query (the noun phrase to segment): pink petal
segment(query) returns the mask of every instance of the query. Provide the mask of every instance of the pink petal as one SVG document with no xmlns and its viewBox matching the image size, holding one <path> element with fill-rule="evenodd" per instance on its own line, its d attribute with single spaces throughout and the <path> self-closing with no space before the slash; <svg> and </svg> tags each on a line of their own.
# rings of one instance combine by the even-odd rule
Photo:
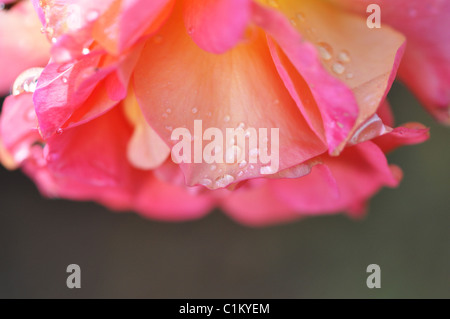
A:
<svg viewBox="0 0 450 319">
<path fill-rule="evenodd" d="M 33 9 L 32 4 L 28 1 L 22 1 L 15 5 L 12 9 L 5 11 L 0 10 L 0 69 L 2 72 L 0 79 L 0 95 L 7 93 L 15 79 L 21 72 L 31 67 L 43 66 L 48 62 L 49 56 L 49 44 L 45 36 L 40 33 L 40 24 L 37 16 Z"/>
<path fill-rule="evenodd" d="M 95 200 L 113 209 L 120 210 L 137 210 L 145 216 L 167 220 L 183 220 L 201 217 L 210 210 L 214 200 L 209 196 L 192 193 L 184 187 L 180 187 L 160 180 L 154 176 L 153 171 L 143 171 L 133 168 L 128 162 L 126 156 L 126 147 L 131 136 L 132 130 L 125 118 L 121 108 L 117 107 L 103 115 L 85 124 L 70 128 L 59 135 L 55 135 L 48 139 L 44 152 L 34 152 L 24 163 L 24 169 L 37 183 L 42 193 L 51 197 L 60 197 L 78 200 Z"/>
<path fill-rule="evenodd" d="M 412 145 L 425 142 L 429 137 L 429 129 L 419 123 L 407 123 L 402 126 L 395 128 L 392 132 L 374 139 L 374 142 L 386 153 L 396 149 L 397 148 L 406 145 Z"/>
<path fill-rule="evenodd" d="M 269 180 L 261 179 L 248 181 L 246 185 L 229 193 L 221 202 L 221 206 L 228 215 L 240 223 L 252 226 L 263 226 L 271 224 L 287 222 L 302 217 L 292 207 L 281 200 L 273 193 Z"/>
<path fill-rule="evenodd" d="M 272 191 L 284 202 L 303 215 L 330 213 L 335 213 L 353 208 L 366 201 L 383 186 L 395 187 L 399 182 L 393 174 L 382 151 L 373 142 L 367 142 L 345 149 L 339 157 L 322 157 L 323 165 L 314 166 L 310 175 L 297 179 L 271 180 Z"/>
<path fill-rule="evenodd" d="M 32 96 L 29 92 L 15 96 L 10 96 L 4 101 L 2 112 L 0 119 L 0 135 L 1 143 L 11 156 L 14 161 L 14 165 L 20 165 L 30 154 L 30 149 L 35 142 L 39 142 L 41 138 L 37 129 L 37 119 L 34 111 L 34 107 L 32 101 Z"/>
<path fill-rule="evenodd" d="M 184 18 L 187 31 L 197 45 L 201 48 L 209 52 L 218 54 L 223 53 L 235 46 L 239 41 L 243 39 L 244 32 L 249 22 L 251 10 L 250 4 L 250 0 L 188 0 L 184 2 Z"/>
</svg>

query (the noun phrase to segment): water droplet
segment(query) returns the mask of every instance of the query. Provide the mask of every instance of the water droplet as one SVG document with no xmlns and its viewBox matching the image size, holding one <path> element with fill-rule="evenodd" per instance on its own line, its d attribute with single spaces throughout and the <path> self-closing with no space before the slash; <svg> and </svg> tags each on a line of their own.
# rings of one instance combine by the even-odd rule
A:
<svg viewBox="0 0 450 319">
<path fill-rule="evenodd" d="M 67 83 L 68 82 L 68 78 L 64 76 L 61 78 L 61 80 L 63 83 Z"/>
<path fill-rule="evenodd" d="M 83 48 L 82 50 L 82 54 L 85 55 L 89 54 L 90 53 L 90 49 L 88 48 Z"/>
<path fill-rule="evenodd" d="M 222 188 L 227 186 L 234 182 L 235 178 L 232 176 L 228 174 L 227 174 L 218 178 L 215 183 L 218 188 Z"/>
<path fill-rule="evenodd" d="M 17 95 L 25 92 L 32 93 L 35 91 L 39 77 L 41 74 L 43 70 L 43 68 L 31 68 L 23 72 L 18 76 L 13 85 L 12 92 L 13 95 Z"/>
<path fill-rule="evenodd" d="M 224 121 L 227 122 L 229 122 L 231 119 L 232 118 L 228 115 L 224 117 Z"/>
<path fill-rule="evenodd" d="M 86 20 L 90 22 L 94 21 L 95 20 L 99 17 L 99 12 L 95 10 L 92 10 L 88 12 L 86 16 Z"/>
<path fill-rule="evenodd" d="M 296 14 L 296 16 L 299 22 L 304 22 L 305 20 L 305 15 L 303 13 L 299 12 Z"/>
<path fill-rule="evenodd" d="M 193 27 L 191 27 L 193 26 L 189 27 L 187 31 L 189 35 L 193 35 L 193 34 L 195 31 Z"/>
<path fill-rule="evenodd" d="M 210 187 L 212 185 L 212 181 L 210 179 L 204 178 L 206 179 L 202 179 L 200 182 L 200 184 L 206 187 Z"/>
<path fill-rule="evenodd" d="M 195 114 L 198 112 L 198 109 L 194 107 L 193 109 L 192 107 L 192 113 Z"/>
<path fill-rule="evenodd" d="M 210 169 L 211 171 L 215 171 L 217 168 L 217 166 L 215 165 L 210 165 Z"/>
<path fill-rule="evenodd" d="M 323 42 L 319 42 L 321 43 L 318 43 L 318 50 L 320 55 L 322 59 L 327 60 L 331 60 L 333 54 L 333 50 L 331 46 L 327 43 Z"/>
<path fill-rule="evenodd" d="M 345 63 L 349 63 L 351 61 L 350 54 L 349 55 L 348 51 L 345 50 L 341 51 L 338 55 L 338 60 L 341 62 Z"/>
<path fill-rule="evenodd" d="M 274 171 L 271 166 L 264 166 L 260 168 L 260 174 L 264 175 L 273 174 L 274 172 Z"/>
<path fill-rule="evenodd" d="M 63 134 L 63 129 L 62 128 L 58 128 L 56 131 L 56 134 L 59 135 Z"/>
<path fill-rule="evenodd" d="M 54 45 L 57 41 L 57 38 L 56 37 L 52 37 L 51 41 Z"/>
<path fill-rule="evenodd" d="M 238 128 L 244 129 L 246 125 L 245 123 L 241 122 L 240 124 L 239 122 Z"/>
<path fill-rule="evenodd" d="M 259 150 L 256 148 L 252 149 L 249 151 L 249 156 L 253 158 L 257 157 L 259 153 Z"/>
<path fill-rule="evenodd" d="M 241 168 L 241 169 L 246 167 L 248 163 L 246 162 L 248 161 L 244 160 L 239 163 L 239 168 Z"/>
<path fill-rule="evenodd" d="M 339 75 L 344 73 L 345 72 L 345 68 L 344 65 L 338 62 L 337 62 L 333 64 L 332 69 L 334 73 L 339 74 Z"/>
</svg>

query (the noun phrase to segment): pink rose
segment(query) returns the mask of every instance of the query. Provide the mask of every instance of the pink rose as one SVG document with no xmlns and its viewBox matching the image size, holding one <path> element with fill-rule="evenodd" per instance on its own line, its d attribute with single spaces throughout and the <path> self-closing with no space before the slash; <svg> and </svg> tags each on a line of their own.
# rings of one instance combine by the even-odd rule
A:
<svg viewBox="0 0 450 319">
<path fill-rule="evenodd" d="M 51 60 L 44 70 L 35 69 L 15 84 L 16 94 L 6 99 L 0 123 L 0 156 L 7 167 L 21 166 L 46 196 L 82 200 L 94 200 L 117 210 L 135 210 L 149 217 L 167 220 L 196 219 L 218 205 L 241 223 L 256 225 L 285 221 L 304 216 L 345 211 L 358 217 L 363 211 L 367 200 L 383 186 L 396 187 L 401 178 L 401 169 L 388 164 L 384 154 L 402 145 L 418 143 L 428 139 L 428 130 L 419 124 L 408 124 L 394 129 L 390 108 L 385 99 L 393 81 L 405 49 L 405 36 L 386 25 L 378 29 L 368 29 L 365 18 L 343 10 L 325 1 L 269 1 L 269 7 L 255 0 L 215 0 L 157 1 L 131 0 L 75 1 L 39 1 L 39 13 L 49 40 L 53 42 Z M 186 128 L 193 133 L 195 120 L 202 120 L 204 127 L 220 128 L 224 133 L 227 128 L 279 128 L 279 168 L 275 171 L 267 171 L 261 163 L 208 164 L 204 162 L 175 164 L 171 159 L 172 133 L 175 128 Z M 36 91 L 27 85 L 38 79 Z"/>
</svg>

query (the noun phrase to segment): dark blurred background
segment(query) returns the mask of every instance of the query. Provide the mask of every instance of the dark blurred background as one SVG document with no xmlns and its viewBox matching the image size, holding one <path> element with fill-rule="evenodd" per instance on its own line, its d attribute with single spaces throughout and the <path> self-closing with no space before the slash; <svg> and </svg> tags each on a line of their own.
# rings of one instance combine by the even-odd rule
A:
<svg viewBox="0 0 450 319">
<path fill-rule="evenodd" d="M 96 204 L 43 199 L 32 183 L 19 171 L 11 172 L 0 169 L 0 297 L 7 298 L 309 298 L 450 298 L 450 130 L 435 123 L 405 88 L 396 83 L 389 96 L 396 115 L 397 123 L 420 121 L 431 128 L 431 139 L 424 144 L 402 148 L 389 156 L 390 162 L 400 165 L 404 171 L 404 179 L 399 189 L 384 189 L 372 200 L 368 216 L 358 222 L 342 215 L 312 218 L 293 223 L 256 229 L 239 226 L 218 210 L 201 220 L 183 223 L 166 223 L 147 220 L 131 213 L 113 213 Z M 73 263 L 81 265 L 81 289 L 70 290 L 66 286 L 66 266 Z M 381 265 L 381 289 L 368 289 L 366 285 L 366 267 L 373 263 Z"/>
</svg>

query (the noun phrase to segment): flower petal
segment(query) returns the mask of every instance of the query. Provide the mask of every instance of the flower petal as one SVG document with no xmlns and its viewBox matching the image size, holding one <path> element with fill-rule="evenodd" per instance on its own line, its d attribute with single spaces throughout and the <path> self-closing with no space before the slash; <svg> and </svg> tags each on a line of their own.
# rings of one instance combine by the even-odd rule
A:
<svg viewBox="0 0 450 319">
<path fill-rule="evenodd" d="M 186 0 L 184 3 L 184 18 L 187 31 L 197 45 L 201 48 L 212 53 L 223 53 L 235 46 L 237 42 L 243 39 L 245 29 L 246 29 L 250 19 L 251 11 L 250 0 Z"/>
<path fill-rule="evenodd" d="M 311 130 L 280 79 L 273 64 L 264 34 L 256 28 L 250 38 L 242 44 L 222 55 L 215 55 L 198 48 L 187 35 L 180 21 L 180 9 L 176 14 L 171 18 L 158 35 L 163 41 L 148 40 L 136 69 L 134 80 L 136 96 L 143 113 L 149 123 L 168 145 L 173 146 L 171 135 L 173 129 L 185 127 L 194 135 L 194 120 L 203 120 L 203 129 L 218 128 L 225 134 L 227 128 L 237 128 L 243 123 L 246 128 L 280 128 L 280 170 L 296 165 L 323 152 L 327 148 Z M 254 170 L 248 170 L 239 175 L 242 170 L 238 165 L 217 164 L 217 170 L 211 170 L 212 166 L 205 163 L 181 164 L 189 185 L 203 184 L 205 178 L 213 182 L 227 175 L 228 180 L 236 181 L 261 176 L 261 164 L 255 165 Z M 211 183 L 213 189 L 215 184 Z"/>
<path fill-rule="evenodd" d="M 367 6 L 372 3 L 380 5 L 382 14 L 382 22 L 393 27 L 404 34 L 409 42 L 403 59 L 399 69 L 399 77 L 416 95 L 435 118 L 450 125 L 450 40 L 450 2 L 445 0 L 399 0 L 395 1 L 387 0 L 333 0 L 336 4 L 361 14 L 365 14 Z"/>
</svg>

